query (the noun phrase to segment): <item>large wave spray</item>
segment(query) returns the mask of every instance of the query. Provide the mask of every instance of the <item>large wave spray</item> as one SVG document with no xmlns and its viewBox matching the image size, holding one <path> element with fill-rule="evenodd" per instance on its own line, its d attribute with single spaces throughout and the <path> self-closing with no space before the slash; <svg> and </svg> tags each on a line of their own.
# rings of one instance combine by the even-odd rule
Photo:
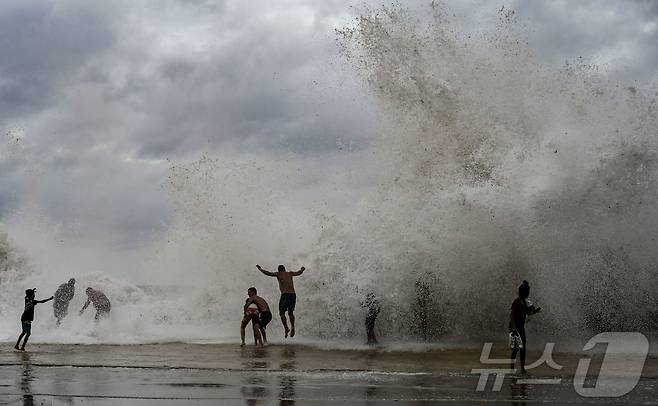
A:
<svg viewBox="0 0 658 406">
<path fill-rule="evenodd" d="M 366 149 L 342 150 L 326 157 L 219 155 L 172 167 L 168 188 L 176 211 L 167 233 L 143 260 L 142 269 L 186 287 L 173 297 L 92 275 L 86 280 L 104 284 L 120 298 L 108 337 L 119 328 L 130 332 L 130 340 L 186 339 L 234 336 L 246 288 L 253 285 L 276 306 L 276 282 L 255 272 L 255 263 L 271 268 L 283 262 L 291 269 L 305 264 L 308 270 L 298 281 L 300 335 L 317 339 L 354 338 L 364 336 L 363 297 L 372 291 L 383 308 L 377 322 L 378 335 L 389 340 L 437 340 L 453 337 L 488 337 L 505 334 L 509 306 L 522 279 L 530 280 L 533 297 L 545 310 L 530 327 L 548 335 L 588 336 L 590 332 L 609 330 L 658 330 L 657 274 L 658 203 L 656 199 L 658 106 L 652 89 L 625 86 L 614 74 L 580 61 L 556 67 L 543 62 L 530 47 L 512 12 L 502 9 L 495 29 L 484 32 L 462 32 L 438 5 L 425 17 L 400 8 L 368 10 L 350 26 L 337 30 L 342 54 L 363 81 L 364 99 L 375 102 L 381 120 Z M 6 269 L 0 269 L 1 283 L 10 283 Z M 77 327 L 82 336 L 94 327 Z M 21 268 L 13 258 L 10 267 Z"/>
<path fill-rule="evenodd" d="M 384 121 L 374 157 L 383 175 L 376 193 L 363 203 L 364 210 L 323 237 L 319 248 L 326 254 L 315 267 L 332 270 L 330 278 L 351 286 L 377 290 L 387 304 L 387 333 L 431 337 L 446 334 L 485 336 L 504 329 L 510 302 L 521 279 L 531 280 L 533 295 L 546 309 L 537 327 L 545 332 L 581 336 L 584 331 L 621 330 L 655 330 L 658 324 L 656 261 L 656 158 L 658 110 L 654 93 L 615 81 L 612 75 L 580 61 L 559 67 L 543 64 L 528 46 L 512 11 L 502 9 L 494 32 L 462 33 L 438 7 L 431 16 L 420 18 L 399 8 L 368 11 L 352 26 L 339 31 L 345 55 L 356 67 L 381 108 Z M 339 326 L 349 307 L 335 317 L 326 315 Z"/>
</svg>

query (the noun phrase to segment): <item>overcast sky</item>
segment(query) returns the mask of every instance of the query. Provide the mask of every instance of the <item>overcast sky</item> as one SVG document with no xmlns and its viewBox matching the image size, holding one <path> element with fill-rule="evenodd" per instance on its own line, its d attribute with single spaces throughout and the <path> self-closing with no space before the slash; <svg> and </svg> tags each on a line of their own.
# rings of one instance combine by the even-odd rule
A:
<svg viewBox="0 0 658 406">
<path fill-rule="evenodd" d="M 363 1 L 325 0 L 246 1 L 242 0 L 179 0 L 90 2 L 86 0 L 57 1 L 3 0 L 0 4 L 0 127 L 3 136 L 0 148 L 0 222 L 14 223 L 28 207 L 39 212 L 46 221 L 74 228 L 85 238 L 86 229 L 108 235 L 118 249 L 134 247 L 157 236 L 166 226 L 172 210 L 163 189 L 171 163 L 186 163 L 208 153 L 256 153 L 274 157 L 289 153 L 324 160 L 331 171 L 331 155 L 348 142 L 354 148 L 366 148 L 376 117 L 338 54 L 334 30 L 350 22 L 363 5 Z M 502 3 L 512 8 L 528 30 L 530 43 L 547 62 L 559 64 L 578 57 L 622 70 L 629 80 L 655 81 L 658 70 L 658 2 L 650 0 L 518 1 L 503 3 L 484 1 L 448 1 L 466 30 L 493 19 Z M 429 0 L 409 5 L 425 7 Z"/>
</svg>

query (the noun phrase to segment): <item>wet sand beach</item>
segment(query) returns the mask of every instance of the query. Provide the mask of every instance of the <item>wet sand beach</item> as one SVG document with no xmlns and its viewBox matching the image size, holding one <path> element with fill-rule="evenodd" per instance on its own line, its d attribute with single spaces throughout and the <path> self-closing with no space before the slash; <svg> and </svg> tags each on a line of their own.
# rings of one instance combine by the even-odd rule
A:
<svg viewBox="0 0 658 406">
<path fill-rule="evenodd" d="M 559 371 L 546 367 L 535 368 L 527 378 L 558 379 L 560 384 L 549 385 L 524 381 L 518 376 L 506 375 L 499 391 L 492 391 L 493 377 L 489 380 L 485 391 L 475 391 L 480 375 L 470 371 L 489 367 L 479 363 L 480 349 L 451 349 L 422 352 L 388 351 L 383 349 L 365 350 L 327 350 L 305 345 L 275 344 L 265 348 L 241 347 L 234 344 L 191 344 L 176 343 L 141 345 L 33 345 L 24 353 L 14 351 L 7 343 L 0 353 L 0 404 L 63 404 L 116 405 L 221 404 L 234 405 L 305 404 L 318 405 L 338 403 L 349 405 L 396 403 L 401 404 L 480 404 L 487 402 L 510 404 L 565 404 L 569 403 L 658 404 L 655 394 L 658 381 L 658 362 L 654 357 L 647 361 L 641 381 L 632 392 L 621 398 L 583 398 L 574 391 L 572 377 L 580 355 L 555 353 L 553 359 L 564 368 Z M 537 359 L 540 353 L 533 353 L 528 356 L 530 361 Z M 492 357 L 502 355 L 501 351 L 493 351 Z M 591 365 L 595 371 L 597 361 L 595 357 Z"/>
</svg>

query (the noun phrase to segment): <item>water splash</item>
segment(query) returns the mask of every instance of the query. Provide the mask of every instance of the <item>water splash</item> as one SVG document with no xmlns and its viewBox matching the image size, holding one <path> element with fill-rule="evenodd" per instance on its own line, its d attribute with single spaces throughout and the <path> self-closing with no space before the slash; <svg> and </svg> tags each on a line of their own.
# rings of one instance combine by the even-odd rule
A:
<svg viewBox="0 0 658 406">
<path fill-rule="evenodd" d="M 338 31 L 344 55 L 357 68 L 380 107 L 385 121 L 374 147 L 382 176 L 377 192 L 361 204 L 365 209 L 323 238 L 325 252 L 341 241 L 340 247 L 318 261 L 317 267 L 333 269 L 331 278 L 352 286 L 375 286 L 389 303 L 389 317 L 383 325 L 391 335 L 413 335 L 420 328 L 424 337 L 443 335 L 487 336 L 504 328 L 510 301 L 520 280 L 532 280 L 533 295 L 546 309 L 537 327 L 546 333 L 580 335 L 585 331 L 629 329 L 647 331 L 658 327 L 658 308 L 652 292 L 656 290 L 655 252 L 656 224 L 656 132 L 658 116 L 655 93 L 615 81 L 614 74 L 580 61 L 555 67 L 542 62 L 524 39 L 524 29 L 510 10 L 501 9 L 494 32 L 462 33 L 441 7 L 433 8 L 429 19 L 396 7 L 368 10 L 351 26 Z M 420 306 L 432 323 L 421 323 L 416 316 Z M 339 324 L 343 314 L 324 316 Z"/>
<path fill-rule="evenodd" d="M 373 291 L 382 307 L 376 326 L 378 337 L 391 341 L 420 340 L 430 341 L 504 336 L 509 308 L 521 279 L 530 280 L 533 297 L 545 310 L 529 327 L 545 335 L 589 337 L 591 332 L 610 330 L 656 331 L 658 318 L 655 240 L 658 228 L 656 147 L 658 116 L 655 90 L 624 85 L 612 72 L 579 60 L 558 67 L 543 62 L 526 41 L 527 35 L 513 12 L 502 8 L 493 30 L 464 33 L 443 6 L 434 6 L 424 15 L 398 7 L 366 10 L 352 25 L 337 30 L 341 54 L 363 80 L 364 98 L 377 104 L 380 122 L 366 149 L 340 151 L 328 157 L 219 155 L 205 156 L 193 163 L 172 165 L 167 189 L 175 210 L 172 223 L 138 268 L 153 275 L 156 284 L 164 281 L 186 287 L 173 298 L 96 274 L 85 274 L 87 283 L 99 283 L 118 298 L 115 316 L 102 333 L 118 342 L 234 336 L 246 288 L 253 285 L 276 307 L 276 283 L 253 270 L 256 262 L 270 268 L 284 262 L 291 269 L 305 264 L 309 270 L 297 280 L 299 333 L 304 337 L 327 340 L 365 337 L 363 297 Z M 70 321 L 79 341 L 96 331 L 81 322 Z"/>
</svg>

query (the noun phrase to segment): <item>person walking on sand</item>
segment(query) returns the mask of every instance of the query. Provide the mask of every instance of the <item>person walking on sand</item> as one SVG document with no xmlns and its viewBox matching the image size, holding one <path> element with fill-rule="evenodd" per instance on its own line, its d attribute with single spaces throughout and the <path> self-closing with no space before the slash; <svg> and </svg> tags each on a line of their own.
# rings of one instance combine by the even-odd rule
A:
<svg viewBox="0 0 658 406">
<path fill-rule="evenodd" d="M 281 295 L 279 303 L 279 312 L 285 331 L 285 337 L 294 337 L 295 333 L 295 320 L 294 313 L 296 302 L 296 295 L 293 282 L 293 277 L 302 275 L 306 268 L 302 266 L 299 271 L 293 272 L 287 272 L 283 264 L 278 266 L 278 273 L 270 272 L 264 269 L 260 265 L 256 265 L 257 269 L 265 275 L 277 278 Z M 288 326 L 285 313 L 288 312 L 288 316 L 290 319 L 290 329 Z"/>
<path fill-rule="evenodd" d="M 105 294 L 99 290 L 95 290 L 89 287 L 85 291 L 88 297 L 84 305 L 80 311 L 81 316 L 85 310 L 92 302 L 96 310 L 95 321 L 99 321 L 101 317 L 105 317 L 109 315 L 111 309 L 111 305 L 109 300 Z"/>
<path fill-rule="evenodd" d="M 513 345 L 511 356 L 511 369 L 515 370 L 515 361 L 517 353 L 520 351 L 520 355 L 521 373 L 526 373 L 525 367 L 526 349 L 526 334 L 525 330 L 526 316 L 535 314 L 541 311 L 541 307 L 536 307 L 528 301 L 530 289 L 528 282 L 524 280 L 518 289 L 518 297 L 513 301 L 510 313 L 509 330 L 510 334 L 520 339 L 520 344 L 517 340 L 513 340 L 520 345 Z"/>
<path fill-rule="evenodd" d="M 266 328 L 269 323 L 272 319 L 272 314 L 269 307 L 268 303 L 261 297 L 257 295 L 257 289 L 254 287 L 250 287 L 247 292 L 248 294 L 248 298 L 245 305 L 245 313 L 248 307 L 252 304 L 256 304 L 259 313 L 258 318 L 263 343 L 267 346 L 267 341 Z"/>
<path fill-rule="evenodd" d="M 69 302 L 73 299 L 74 295 L 75 287 L 75 279 L 71 278 L 68 282 L 60 285 L 56 291 L 54 295 L 53 309 L 56 320 L 56 326 L 60 325 L 62 320 L 68 313 Z"/>
<path fill-rule="evenodd" d="M 18 338 L 18 339 L 14 348 L 17 350 L 24 351 L 27 342 L 31 334 L 31 326 L 34 319 L 34 311 L 36 304 L 43 303 L 53 300 L 53 296 L 44 300 L 35 300 L 35 294 L 36 288 L 32 289 L 27 289 L 25 292 L 25 306 L 24 311 L 21 317 L 22 331 Z M 21 347 L 19 349 L 19 343 L 24 336 L 24 340 Z"/>
</svg>

